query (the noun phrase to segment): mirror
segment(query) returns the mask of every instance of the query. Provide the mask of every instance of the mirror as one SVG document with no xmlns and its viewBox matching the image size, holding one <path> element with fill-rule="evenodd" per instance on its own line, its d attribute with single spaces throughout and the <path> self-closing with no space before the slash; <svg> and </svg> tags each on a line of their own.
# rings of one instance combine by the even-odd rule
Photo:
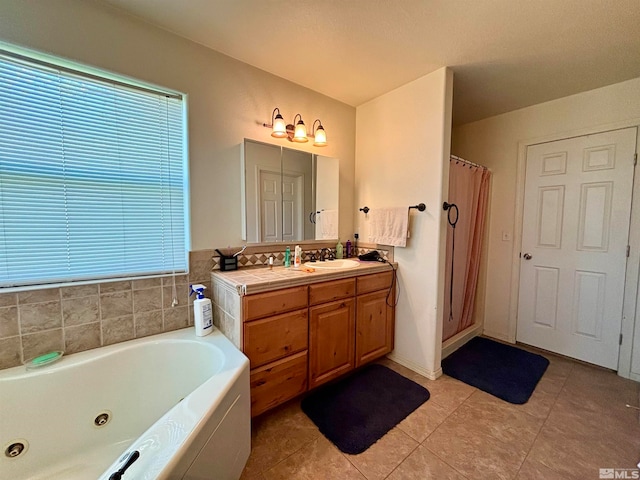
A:
<svg viewBox="0 0 640 480">
<path fill-rule="evenodd" d="M 242 162 L 243 238 L 248 243 L 279 242 L 291 242 L 307 240 L 338 239 L 339 165 L 338 159 L 246 139 L 243 146 Z"/>
</svg>

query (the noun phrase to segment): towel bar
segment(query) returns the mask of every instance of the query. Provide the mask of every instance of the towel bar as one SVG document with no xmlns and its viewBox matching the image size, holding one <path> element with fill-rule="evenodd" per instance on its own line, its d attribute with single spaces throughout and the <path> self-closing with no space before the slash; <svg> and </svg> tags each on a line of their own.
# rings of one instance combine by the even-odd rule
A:
<svg viewBox="0 0 640 480">
<path fill-rule="evenodd" d="M 421 212 L 425 211 L 427 206 L 423 203 L 421 203 L 416 205 L 410 206 L 407 208 L 412 209 L 416 209 Z M 370 210 L 370 208 L 366 206 L 363 207 L 358 209 L 361 211 L 365 213 L 367 215 Z"/>
</svg>

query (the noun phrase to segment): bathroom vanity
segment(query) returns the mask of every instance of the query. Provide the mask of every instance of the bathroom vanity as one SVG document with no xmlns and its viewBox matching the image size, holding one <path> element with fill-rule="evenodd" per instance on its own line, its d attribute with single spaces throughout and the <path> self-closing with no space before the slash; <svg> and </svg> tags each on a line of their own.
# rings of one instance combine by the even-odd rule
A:
<svg viewBox="0 0 640 480">
<path fill-rule="evenodd" d="M 258 415 L 306 391 L 323 384 L 388 353 L 393 349 L 394 333 L 394 308 L 387 305 L 395 302 L 395 286 L 389 294 L 393 278 L 392 266 L 376 262 L 363 262 L 356 268 L 334 271 L 320 270 L 310 273 L 282 267 L 246 269 L 229 272 L 212 272 L 212 281 L 214 308 L 214 322 L 250 360 L 251 408 L 252 416 Z"/>
</svg>

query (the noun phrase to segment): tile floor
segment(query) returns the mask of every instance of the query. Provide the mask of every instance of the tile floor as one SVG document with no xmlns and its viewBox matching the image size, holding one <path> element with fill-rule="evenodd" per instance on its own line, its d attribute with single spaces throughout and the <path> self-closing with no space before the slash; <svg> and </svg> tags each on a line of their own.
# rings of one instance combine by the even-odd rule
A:
<svg viewBox="0 0 640 480">
<path fill-rule="evenodd" d="M 419 479 L 533 479 L 538 480 L 599 479 L 599 468 L 635 468 L 640 458 L 640 426 L 638 411 L 625 407 L 626 402 L 637 407 L 640 384 L 620 378 L 612 372 L 544 353 L 551 363 L 529 401 L 523 405 L 512 405 L 447 376 L 431 381 L 387 359 L 380 362 L 427 388 L 431 393 L 431 398 L 365 452 L 358 455 L 343 454 L 323 436 L 301 410 L 298 398 L 253 420 L 252 451 L 241 480 L 312 479 L 406 480 Z"/>
</svg>

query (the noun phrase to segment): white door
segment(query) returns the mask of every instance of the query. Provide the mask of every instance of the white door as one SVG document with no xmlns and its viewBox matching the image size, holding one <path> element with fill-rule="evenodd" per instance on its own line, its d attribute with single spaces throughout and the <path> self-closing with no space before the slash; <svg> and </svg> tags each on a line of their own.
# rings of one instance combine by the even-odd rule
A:
<svg viewBox="0 0 640 480">
<path fill-rule="evenodd" d="M 260 227 L 259 237 L 262 242 L 276 242 L 281 240 L 282 211 L 281 208 L 281 179 L 280 172 L 272 172 L 260 170 L 259 175 L 260 194 L 258 199 L 259 205 L 258 211 L 260 216 L 258 223 Z"/>
<path fill-rule="evenodd" d="M 617 370 L 626 264 L 626 249 L 628 240 L 637 129 L 629 128 L 531 146 L 527 149 L 525 191 L 517 330 L 517 341 Z"/>
<path fill-rule="evenodd" d="M 303 221 L 304 175 L 288 175 L 283 173 L 282 176 L 282 241 L 298 241 L 304 239 L 303 228 Z"/>
</svg>

